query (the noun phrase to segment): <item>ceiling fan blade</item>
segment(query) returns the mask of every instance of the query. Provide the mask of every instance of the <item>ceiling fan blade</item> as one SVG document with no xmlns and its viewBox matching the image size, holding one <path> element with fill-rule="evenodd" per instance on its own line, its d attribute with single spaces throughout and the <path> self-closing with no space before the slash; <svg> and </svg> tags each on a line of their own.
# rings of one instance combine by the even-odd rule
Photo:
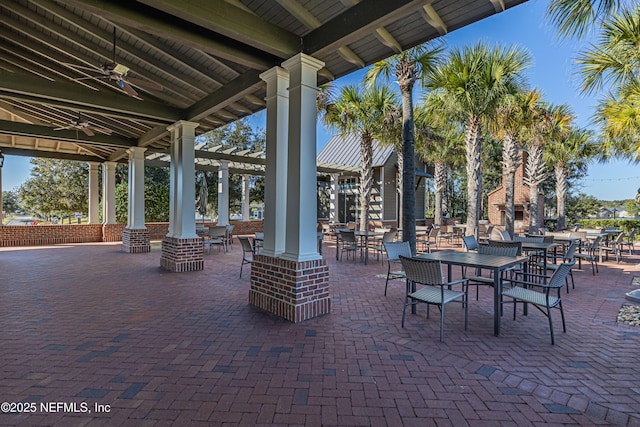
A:
<svg viewBox="0 0 640 427">
<path fill-rule="evenodd" d="M 160 91 L 164 90 L 163 89 L 163 86 L 157 83 L 150 81 L 137 78 L 133 77 L 127 77 L 127 82 L 131 83 L 130 84 L 144 88 L 153 89 Z"/>
<path fill-rule="evenodd" d="M 87 66 L 83 66 L 69 63 L 62 63 L 62 64 L 70 67 L 75 69 L 92 71 L 95 72 L 99 72 L 101 71 L 99 67 L 92 66 L 92 67 Z"/>
<path fill-rule="evenodd" d="M 71 128 L 68 126 L 67 126 L 65 127 L 54 128 L 55 131 L 63 130 L 67 130 Z"/>
<path fill-rule="evenodd" d="M 103 128 L 92 127 L 92 130 L 108 135 L 111 135 L 113 131 L 109 129 Z"/>
<path fill-rule="evenodd" d="M 105 79 L 109 77 L 107 76 L 89 76 L 85 77 L 82 77 L 73 79 L 73 81 L 79 81 L 92 79 L 93 80 Z"/>
<path fill-rule="evenodd" d="M 119 85 L 128 95 L 133 96 L 138 96 L 138 94 L 133 87 L 123 80 L 120 80 Z"/>
<path fill-rule="evenodd" d="M 88 136 L 94 136 L 95 134 L 87 127 L 81 127 L 80 130 Z"/>
</svg>

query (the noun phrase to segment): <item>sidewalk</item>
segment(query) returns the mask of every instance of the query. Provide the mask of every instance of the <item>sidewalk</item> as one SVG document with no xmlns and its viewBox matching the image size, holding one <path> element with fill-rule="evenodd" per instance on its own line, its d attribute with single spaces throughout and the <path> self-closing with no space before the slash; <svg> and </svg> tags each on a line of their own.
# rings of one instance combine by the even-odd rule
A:
<svg viewBox="0 0 640 427">
<path fill-rule="evenodd" d="M 335 426 L 516 425 L 640 425 L 640 366 L 638 359 L 640 328 L 616 323 L 616 317 L 638 271 L 639 256 L 626 256 L 620 264 L 611 261 L 600 266 L 600 275 L 592 276 L 590 269 L 575 272 L 576 289 L 563 294 L 568 333 L 562 334 L 559 313 L 555 313 L 556 345 L 551 347 L 547 319 L 535 310 L 513 322 L 511 307 L 506 308 L 500 337 L 493 336 L 492 289 L 481 287 L 479 301 L 470 300 L 468 330 L 464 332 L 462 310 L 447 311 L 444 343 L 440 343 L 437 309 L 427 321 L 423 307 L 400 328 L 404 290 L 403 282 L 390 283 L 387 297 L 383 297 L 385 265 L 371 257 L 368 267 L 361 262 L 336 262 L 333 244 L 325 241 L 324 254 L 331 272 L 332 314 L 299 324 L 292 324 L 248 306 L 249 273 L 238 279 L 242 251 L 236 241 L 231 252 L 205 255 L 205 271 L 177 274 L 160 270 L 159 243 L 154 243 L 150 254 L 121 253 L 119 244 L 86 244 L 0 249 L 0 356 L 2 401 L 37 404 L 35 414 L 0 414 L 0 425 L 230 425 Z M 40 403 L 67 402 L 67 408 L 55 413 L 43 413 Z M 69 404 L 76 404 L 78 413 L 70 412 Z"/>
</svg>

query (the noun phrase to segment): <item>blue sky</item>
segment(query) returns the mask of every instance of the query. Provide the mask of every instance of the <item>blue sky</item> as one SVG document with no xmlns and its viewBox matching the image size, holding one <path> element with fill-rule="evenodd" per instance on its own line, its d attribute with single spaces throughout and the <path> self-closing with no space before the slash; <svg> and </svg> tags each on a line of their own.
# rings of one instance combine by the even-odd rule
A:
<svg viewBox="0 0 640 427">
<path fill-rule="evenodd" d="M 504 45 L 517 44 L 529 50 L 535 62 L 528 72 L 531 86 L 543 91 L 545 100 L 558 104 L 565 103 L 570 105 L 577 116 L 577 121 L 580 126 L 588 126 L 597 97 L 581 95 L 575 71 L 574 61 L 579 51 L 588 45 L 588 41 L 561 41 L 557 39 L 555 29 L 543 17 L 548 0 L 531 0 L 526 3 L 462 29 L 453 32 L 445 37 L 447 44 L 459 46 L 474 43 L 480 40 Z M 640 168 L 625 161 L 617 161 L 604 164 L 592 164 L 589 168 L 589 175 L 579 183 L 578 190 L 604 200 L 610 200 L 634 198 L 637 190 L 640 186 Z M 17 187 L 28 178 L 30 169 L 29 158 L 16 156 L 6 156 L 2 179 L 3 190 L 10 190 Z M 338 85 L 359 82 L 364 72 L 360 70 L 337 81 Z M 325 145 L 331 135 L 319 124 L 318 129 L 318 151 Z M 261 112 L 252 117 L 252 122 L 264 128 L 265 113 Z"/>
</svg>

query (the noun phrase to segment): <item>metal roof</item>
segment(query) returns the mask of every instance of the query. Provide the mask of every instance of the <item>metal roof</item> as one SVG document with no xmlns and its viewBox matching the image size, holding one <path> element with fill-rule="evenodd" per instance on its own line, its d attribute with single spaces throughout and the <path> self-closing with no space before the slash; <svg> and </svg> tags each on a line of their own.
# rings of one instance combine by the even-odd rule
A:
<svg viewBox="0 0 640 427">
<path fill-rule="evenodd" d="M 527 0 L 312 0 L 111 0 L 3 0 L 0 4 L 0 149 L 7 154 L 57 157 L 87 161 L 117 161 L 124 158 L 126 147 L 147 146 L 149 155 L 168 152 L 169 135 L 165 127 L 181 119 L 201 123 L 196 132 L 204 132 L 264 109 L 265 88 L 259 74 L 302 51 L 325 62 L 326 66 L 319 74 L 319 84 L 343 76 L 376 61 L 521 3 Z M 115 63 L 129 68 L 126 78 L 139 95 L 131 97 L 112 80 L 87 78 L 99 74 L 101 65 L 113 61 L 115 28 Z M 111 136 L 96 131 L 94 136 L 86 136 L 81 129 L 53 130 L 69 125 L 80 113 L 91 128 L 112 130 Z"/>
<path fill-rule="evenodd" d="M 332 136 L 317 156 L 318 161 L 341 164 L 361 168 L 360 149 L 360 139 L 358 135 L 354 134 L 340 134 Z M 373 140 L 373 158 L 372 167 L 384 166 L 387 161 L 394 151 L 392 146 L 388 145 L 381 145 L 377 140 Z"/>
</svg>

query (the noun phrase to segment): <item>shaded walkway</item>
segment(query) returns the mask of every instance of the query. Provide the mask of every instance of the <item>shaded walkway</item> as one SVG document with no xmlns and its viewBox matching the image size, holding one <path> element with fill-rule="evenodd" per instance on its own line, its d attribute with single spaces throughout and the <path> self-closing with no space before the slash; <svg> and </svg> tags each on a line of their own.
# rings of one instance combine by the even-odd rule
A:
<svg viewBox="0 0 640 427">
<path fill-rule="evenodd" d="M 565 297 L 568 334 L 557 333 L 556 346 L 550 346 L 546 319 L 536 312 L 512 322 L 509 308 L 502 322 L 502 336 L 493 337 L 491 289 L 481 289 L 481 299 L 470 304 L 469 330 L 464 333 L 462 312 L 448 311 L 444 343 L 438 343 L 438 317 L 425 321 L 424 316 L 409 316 L 404 330 L 400 326 L 404 286 L 399 282 L 389 287 L 389 296 L 383 297 L 384 280 L 375 276 L 387 270 L 381 263 L 336 263 L 332 245 L 324 245 L 331 273 L 332 315 L 294 325 L 248 306 L 249 278 L 238 279 L 241 251 L 237 244 L 231 252 L 206 255 L 204 271 L 179 274 L 166 272 L 159 268 L 159 246 L 155 243 L 150 254 L 129 255 L 114 244 L 81 244 L 40 248 L 0 249 L 0 354 L 2 401 L 24 402 L 87 402 L 92 413 L 42 413 L 39 406 L 36 414 L 0 414 L 0 425 L 152 425 L 157 423 L 183 425 L 445 425 L 538 425 L 546 423 L 576 425 L 640 425 L 640 371 L 637 360 L 640 328 L 616 324 L 616 315 L 628 291 L 640 257 L 626 257 L 622 264 L 608 263 L 594 279 L 589 271 L 575 272 L 577 289 Z M 95 414 L 93 403 L 110 405 L 110 413 Z"/>
</svg>

